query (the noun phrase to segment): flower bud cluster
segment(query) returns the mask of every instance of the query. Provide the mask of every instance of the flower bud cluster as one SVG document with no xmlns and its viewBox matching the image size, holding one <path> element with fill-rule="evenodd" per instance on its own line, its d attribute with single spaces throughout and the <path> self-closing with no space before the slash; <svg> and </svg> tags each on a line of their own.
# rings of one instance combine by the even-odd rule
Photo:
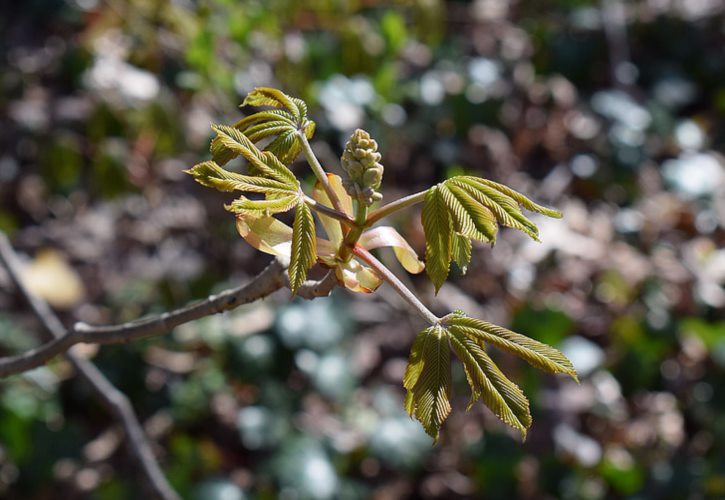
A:
<svg viewBox="0 0 725 500">
<path fill-rule="evenodd" d="M 378 145 L 365 130 L 357 129 L 351 136 L 346 145 L 341 160 L 342 168 L 344 172 L 343 185 L 350 196 L 368 205 L 382 199 L 382 194 L 376 190 L 380 189 L 384 168 L 379 162 L 382 156 L 377 151 Z"/>
</svg>

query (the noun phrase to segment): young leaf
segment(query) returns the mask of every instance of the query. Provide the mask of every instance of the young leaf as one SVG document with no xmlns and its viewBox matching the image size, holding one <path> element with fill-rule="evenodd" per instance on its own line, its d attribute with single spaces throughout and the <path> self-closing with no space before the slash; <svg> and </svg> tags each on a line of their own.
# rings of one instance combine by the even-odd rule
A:
<svg viewBox="0 0 725 500">
<path fill-rule="evenodd" d="M 467 268 L 471 259 L 472 247 L 471 240 L 457 233 L 452 235 L 452 259 L 457 265 L 463 274 L 467 273 Z"/>
<path fill-rule="evenodd" d="M 298 203 L 299 196 L 296 194 L 281 197 L 262 200 L 251 200 L 243 196 L 236 200 L 234 200 L 228 205 L 224 207 L 229 211 L 237 214 L 257 217 L 268 216 L 272 214 L 288 211 Z"/>
<path fill-rule="evenodd" d="M 240 131 L 231 127 L 220 125 L 215 125 L 211 127 L 217 134 L 218 143 L 215 150 L 239 156 L 243 156 L 249 164 L 249 170 L 252 175 L 261 175 L 288 185 L 295 190 L 299 190 L 299 182 L 294 175 L 276 156 L 269 152 L 262 152 Z M 214 140 L 212 144 L 212 155 L 214 156 Z"/>
<path fill-rule="evenodd" d="M 450 388 L 451 384 L 450 371 L 450 353 L 448 345 L 448 334 L 444 328 L 436 325 L 425 330 L 420 334 L 426 337 L 419 350 L 422 361 L 422 367 L 415 383 L 409 390 L 411 394 L 407 403 L 408 410 L 412 410 L 413 416 L 420 421 L 427 433 L 437 441 L 440 427 L 451 411 L 450 398 Z M 411 371 L 408 386 L 415 377 L 416 366 Z"/>
<path fill-rule="evenodd" d="M 469 219 L 473 224 L 476 230 L 472 235 L 474 239 L 479 239 L 476 234 L 481 234 L 485 237 L 484 242 L 488 241 L 495 242 L 496 236 L 498 229 L 495 217 L 493 213 L 483 205 L 479 203 L 465 191 L 454 184 L 450 183 L 446 183 L 446 188 L 450 190 L 460 205 L 464 210 Z"/>
<path fill-rule="evenodd" d="M 504 422 L 520 431 L 524 440 L 532 421 L 528 401 L 521 390 L 502 373 L 487 354 L 482 346 L 452 329 L 450 339 L 454 351 L 463 364 L 467 379 L 472 391 L 472 396 L 469 408 L 477 399 L 481 398 L 486 406 L 493 411 L 495 415 Z"/>
<path fill-rule="evenodd" d="M 422 212 L 422 223 L 424 228 L 426 240 L 426 267 L 428 275 L 433 282 L 437 293 L 441 286 L 448 276 L 452 252 L 452 236 L 453 232 L 451 216 L 440 189 L 440 185 L 432 187 L 426 194 Z"/>
<path fill-rule="evenodd" d="M 257 88 L 248 95 L 242 105 L 263 106 L 270 106 L 276 109 L 261 111 L 239 121 L 235 127 L 247 135 L 250 140 L 255 143 L 266 138 L 277 136 L 266 146 L 265 150 L 273 154 L 284 164 L 288 165 L 298 156 L 302 148 L 298 132 L 302 131 L 308 139 L 314 134 L 315 124 L 307 118 L 307 106 L 302 100 L 288 96 L 279 90 L 270 88 Z"/>
<path fill-rule="evenodd" d="M 248 176 L 229 171 L 219 166 L 213 161 L 207 161 L 198 164 L 185 172 L 193 176 L 196 181 L 204 186 L 209 187 L 225 192 L 236 190 L 277 195 L 288 195 L 297 193 L 294 187 L 269 178 Z"/>
<path fill-rule="evenodd" d="M 316 261 L 316 240 L 314 219 L 311 210 L 302 199 L 297 204 L 293 226 L 292 251 L 288 271 L 291 291 L 292 289 L 293 295 L 306 279 L 308 271 Z"/>
<path fill-rule="evenodd" d="M 570 375 L 574 380 L 579 381 L 576 372 L 570 361 L 561 352 L 554 348 L 525 336 L 481 320 L 470 318 L 460 314 L 453 314 L 446 319 L 446 324 L 453 333 L 465 335 L 477 342 L 490 343 L 523 359 L 532 365 L 542 370 L 554 373 L 564 373 Z"/>
<path fill-rule="evenodd" d="M 520 193 L 504 185 L 487 179 L 481 178 L 473 177 L 477 182 L 491 187 L 515 200 L 518 204 L 531 211 L 553 218 L 561 218 L 562 214 L 559 211 L 538 205 Z"/>
<path fill-rule="evenodd" d="M 538 241 L 538 230 L 535 224 L 523 215 L 517 202 L 508 196 L 484 184 L 477 182 L 481 179 L 471 177 L 452 178 L 449 182 L 463 190 L 495 215 L 496 220 L 502 225 L 520 230 L 534 239 Z"/>
</svg>

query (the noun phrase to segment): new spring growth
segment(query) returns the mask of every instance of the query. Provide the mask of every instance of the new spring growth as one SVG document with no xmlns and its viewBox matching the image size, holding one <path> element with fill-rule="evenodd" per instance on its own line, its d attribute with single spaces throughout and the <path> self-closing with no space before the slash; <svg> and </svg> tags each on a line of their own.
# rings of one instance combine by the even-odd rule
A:
<svg viewBox="0 0 725 500">
<path fill-rule="evenodd" d="M 341 165 L 344 172 L 343 185 L 350 196 L 369 206 L 373 203 L 382 199 L 382 195 L 378 190 L 381 184 L 384 168 L 379 162 L 381 158 L 376 141 L 365 131 L 357 128 L 352 134 L 345 147 L 341 160 Z"/>
</svg>

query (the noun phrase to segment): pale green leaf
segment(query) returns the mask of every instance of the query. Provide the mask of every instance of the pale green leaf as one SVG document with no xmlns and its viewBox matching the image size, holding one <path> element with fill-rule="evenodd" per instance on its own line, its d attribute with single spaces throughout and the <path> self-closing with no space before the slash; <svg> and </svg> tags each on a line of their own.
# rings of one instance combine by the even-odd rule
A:
<svg viewBox="0 0 725 500">
<path fill-rule="evenodd" d="M 477 201 L 461 188 L 455 185 L 446 183 L 447 187 L 452 193 L 463 208 L 467 216 L 471 220 L 477 231 L 485 236 L 486 240 L 483 241 L 495 242 L 497 232 L 498 228 L 494 214 L 487 208 Z M 466 231 L 458 231 L 463 234 L 467 235 Z"/>
<path fill-rule="evenodd" d="M 570 361 L 561 352 L 554 348 L 530 338 L 493 324 L 459 314 L 455 314 L 446 319 L 446 324 L 452 332 L 461 333 L 476 341 L 492 344 L 514 354 L 536 367 L 552 373 L 565 373 L 578 381 L 576 372 Z"/>
<path fill-rule="evenodd" d="M 216 139 L 218 139 L 220 144 L 228 151 L 234 152 L 234 154 L 243 156 L 248 162 L 250 166 L 250 172 L 254 174 L 260 174 L 299 189 L 299 182 L 291 171 L 283 164 L 279 160 L 275 155 L 269 152 L 262 152 L 240 131 L 232 127 L 221 125 L 216 125 L 211 127 L 218 134 Z"/>
<path fill-rule="evenodd" d="M 269 106 L 277 108 L 284 108 L 291 116 L 295 122 L 299 122 L 302 117 L 302 112 L 306 113 L 307 109 L 303 102 L 298 99 L 294 99 L 288 96 L 278 89 L 263 87 L 259 87 L 250 92 L 242 103 L 242 106 L 250 105 L 253 106 Z M 304 106 L 301 110 L 300 103 Z"/>
<path fill-rule="evenodd" d="M 185 172 L 193 176 L 196 181 L 205 186 L 226 192 L 235 190 L 278 195 L 291 195 L 296 193 L 296 186 L 290 186 L 270 178 L 248 176 L 229 171 L 221 167 L 212 161 L 207 161 L 196 165 Z"/>
<path fill-rule="evenodd" d="M 272 122 L 283 121 L 294 127 L 295 123 L 289 113 L 283 110 L 277 109 L 272 109 L 270 110 L 266 110 L 255 113 L 240 120 L 233 127 L 240 130 L 244 130 L 251 126 L 260 122 Z"/>
<path fill-rule="evenodd" d="M 223 165 L 240 155 L 246 157 L 251 154 L 257 149 L 253 144 L 243 133 L 236 129 L 223 125 L 212 125 L 212 129 L 217 133 L 217 137 L 212 140 L 210 150 L 212 154 L 212 158 L 218 165 Z"/>
<path fill-rule="evenodd" d="M 450 355 L 447 332 L 441 326 L 434 326 L 421 332 L 427 337 L 420 349 L 422 360 L 422 369 L 412 389 L 412 404 L 407 405 L 413 410 L 413 416 L 420 421 L 427 433 L 437 441 L 440 427 L 451 411 L 450 398 L 451 383 L 450 370 Z"/>
<path fill-rule="evenodd" d="M 243 196 L 224 207 L 229 211 L 237 214 L 250 215 L 257 217 L 268 216 L 275 213 L 286 212 L 293 208 L 297 203 L 299 199 L 298 194 L 278 198 L 261 200 L 252 200 Z"/>
<path fill-rule="evenodd" d="M 476 182 L 476 178 L 468 177 L 462 177 L 460 178 L 453 178 L 449 182 L 463 190 L 478 202 L 492 212 L 499 224 L 516 229 L 520 230 L 536 240 L 538 240 L 538 230 L 535 224 L 525 217 L 522 213 L 517 203 L 511 198 L 488 186 Z"/>
<path fill-rule="evenodd" d="M 252 142 L 257 142 L 266 138 L 277 136 L 264 149 L 274 154 L 283 164 L 288 165 L 296 159 L 302 148 L 298 131 L 302 130 L 307 138 L 311 138 L 315 129 L 315 123 L 307 119 L 307 107 L 303 100 L 290 97 L 278 90 L 269 88 L 259 88 L 251 92 L 244 101 L 243 105 L 265 106 L 272 106 L 277 109 L 265 110 L 240 120 L 236 125 Z"/>
<path fill-rule="evenodd" d="M 452 252 L 452 238 L 453 232 L 451 216 L 440 189 L 440 184 L 430 189 L 426 194 L 422 212 L 422 223 L 424 228 L 426 240 L 426 270 L 436 289 L 436 293 L 448 276 Z"/>
<path fill-rule="evenodd" d="M 476 228 L 471 217 L 465 208 L 444 181 L 444 183 L 438 184 L 437 189 L 441 196 L 451 216 L 453 223 L 456 232 L 471 237 L 476 233 Z"/>
<path fill-rule="evenodd" d="M 419 333 L 412 344 L 408 362 L 403 380 L 403 385 L 409 392 L 415 387 L 422 372 L 424 363 L 423 354 L 426 343 L 429 338 L 430 330 L 434 327 L 431 327 Z M 412 410 L 408 413 L 412 416 Z"/>
<path fill-rule="evenodd" d="M 296 293 L 297 289 L 303 284 L 307 277 L 308 271 L 316 261 L 316 246 L 315 223 L 311 210 L 304 200 L 300 200 L 297 205 L 293 225 L 292 251 L 288 270 L 291 292 Z"/>
<path fill-rule="evenodd" d="M 527 430 L 532 421 L 528 401 L 521 390 L 502 373 L 488 355 L 483 347 L 469 338 L 451 329 L 450 336 L 451 345 L 456 354 L 463 363 L 466 376 L 472 391 L 471 406 L 479 397 L 492 412 L 504 422 L 520 431 L 524 440 Z"/>
<path fill-rule="evenodd" d="M 476 178 L 476 180 L 499 191 L 513 199 L 526 209 L 553 218 L 561 218 L 562 214 L 559 211 L 538 205 L 520 193 L 502 184 L 486 179 L 480 178 Z"/>
<path fill-rule="evenodd" d="M 471 260 L 472 248 L 471 240 L 468 238 L 457 233 L 452 236 L 452 259 L 457 265 L 463 274 L 467 273 L 467 268 Z"/>
<path fill-rule="evenodd" d="M 265 147 L 265 151 L 268 151 L 277 156 L 282 163 L 288 165 L 294 161 L 303 149 L 298 136 L 296 130 L 289 130 L 282 133 Z"/>
</svg>

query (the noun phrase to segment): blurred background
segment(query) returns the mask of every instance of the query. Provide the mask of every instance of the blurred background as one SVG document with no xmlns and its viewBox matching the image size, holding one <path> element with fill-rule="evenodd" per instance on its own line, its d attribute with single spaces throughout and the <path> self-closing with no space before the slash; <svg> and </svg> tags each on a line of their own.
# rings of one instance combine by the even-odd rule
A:
<svg viewBox="0 0 725 500">
<path fill-rule="evenodd" d="M 167 476 L 185 499 L 287 499 L 725 498 L 725 400 L 716 394 L 725 387 L 725 186 L 725 4 L 719 0 L 477 0 L 473 1 L 279 0 L 27 0 L 0 4 L 0 226 L 23 256 L 28 285 L 60 312 L 64 322 L 112 323 L 173 308 L 249 279 L 269 261 L 236 236 L 232 217 L 222 209 L 229 196 L 196 185 L 182 170 L 209 157 L 210 123 L 233 123 L 244 115 L 236 106 L 254 86 L 276 86 L 307 101 L 319 128 L 312 144 L 325 165 L 335 165 L 350 130 L 364 126 L 380 142 L 385 170 L 383 193 L 388 201 L 464 172 L 502 182 L 564 212 L 564 220 L 539 219 L 542 244 L 505 229 L 495 247 L 479 247 L 466 276 L 455 273 L 436 298 L 425 275 L 404 278 L 436 312 L 460 309 L 559 347 L 573 360 L 583 382 L 542 374 L 505 354 L 496 359 L 531 399 L 534 422 L 525 444 L 479 403 L 467 414 L 468 389 L 459 363 L 454 363 L 454 410 L 437 445 L 404 413 L 401 380 L 412 338 L 423 325 L 387 287 L 368 297 L 336 290 L 329 299 L 291 302 L 287 292 L 230 313 L 185 325 L 162 337 L 126 345 L 81 350 L 129 397 L 153 441 Z M 0 497 L 11 499 L 143 498 L 142 478 L 124 447 L 119 428 L 60 357 L 49 366 L 0 381 Z M 0 272 L 0 355 L 22 352 L 38 344 L 39 325 Z M 390 220 L 423 253 L 419 207 Z M 312 180 L 301 161 L 294 170 Z"/>
</svg>

